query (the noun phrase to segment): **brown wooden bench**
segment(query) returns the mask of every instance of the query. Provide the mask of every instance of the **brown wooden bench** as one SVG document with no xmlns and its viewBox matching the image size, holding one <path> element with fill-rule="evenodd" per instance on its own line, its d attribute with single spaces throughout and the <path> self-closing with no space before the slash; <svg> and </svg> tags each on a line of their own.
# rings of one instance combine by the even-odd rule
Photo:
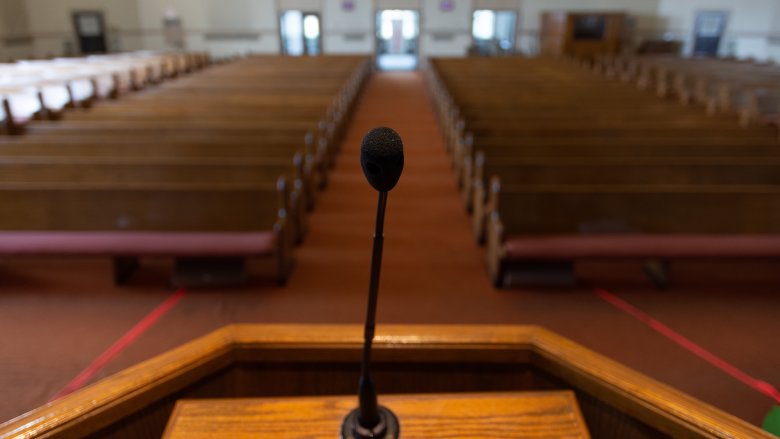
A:
<svg viewBox="0 0 780 439">
<path fill-rule="evenodd" d="M 772 105 L 766 115 L 756 115 L 748 119 L 745 114 L 755 112 L 757 108 L 753 104 L 751 95 L 777 89 L 780 84 L 780 69 L 770 64 L 720 59 L 688 59 L 670 56 L 645 56 L 641 57 L 605 57 L 599 60 L 600 66 L 596 71 L 607 72 L 615 69 L 625 82 L 636 82 L 640 87 L 655 89 L 660 96 L 673 96 L 685 104 L 693 103 L 703 105 L 710 114 L 718 112 L 739 113 L 742 123 L 762 121 L 771 117 L 774 124 L 777 105 Z"/>
<path fill-rule="evenodd" d="M 684 185 L 775 185 L 780 187 L 780 156 L 774 158 L 700 157 L 534 157 L 485 161 L 483 153 L 478 153 L 472 185 L 472 213 L 474 233 L 479 242 L 483 242 L 485 219 L 490 215 L 497 200 L 488 197 L 489 180 L 497 178 L 502 184 L 514 186 L 555 185 L 622 185 L 653 186 Z M 498 194 L 491 192 L 494 197 Z"/>
<path fill-rule="evenodd" d="M 237 282 L 245 277 L 243 260 L 248 257 L 274 258 L 279 280 L 286 279 L 292 260 L 292 242 L 304 236 L 306 215 L 337 151 L 333 145 L 339 140 L 370 66 L 366 57 L 295 59 L 287 57 L 252 57 L 131 94 L 124 91 L 141 88 L 139 78 L 114 78 L 113 102 L 67 112 L 58 121 L 37 121 L 13 133 L 25 135 L 0 139 L 0 200 L 9 218 L 0 218 L 0 239 L 6 238 L 0 253 L 27 255 L 115 257 L 115 279 L 124 282 L 143 256 L 165 256 L 177 258 L 174 282 L 187 284 Z M 178 58 L 169 72 L 176 74 L 198 68 L 197 59 Z M 278 180 L 282 174 L 291 184 Z"/>
<path fill-rule="evenodd" d="M 0 183 L 0 254 L 10 257 L 21 256 L 49 256 L 53 257 L 90 256 L 110 257 L 115 259 L 115 281 L 124 283 L 138 265 L 138 258 L 149 256 L 168 256 L 176 258 L 178 264 L 172 282 L 177 285 L 235 284 L 245 280 L 244 259 L 250 257 L 273 258 L 276 266 L 276 277 L 279 282 L 285 282 L 292 266 L 292 247 L 287 221 L 287 187 L 284 178 L 275 183 L 184 184 L 178 183 L 103 183 Z"/>
<path fill-rule="evenodd" d="M 505 275 L 528 276 L 552 269 L 571 277 L 572 259 L 614 258 L 741 257 L 775 257 L 769 245 L 753 246 L 755 239 L 740 240 L 742 236 L 773 236 L 778 231 L 762 219 L 759 198 L 771 212 L 766 217 L 780 216 L 780 182 L 777 170 L 780 159 L 776 128 L 756 126 L 746 129 L 730 116 L 719 114 L 709 117 L 698 109 L 676 105 L 657 96 L 675 96 L 695 82 L 665 64 L 657 66 L 623 63 L 659 93 L 654 96 L 614 82 L 621 74 L 616 67 L 582 70 L 557 60 L 533 59 L 472 60 L 438 59 L 431 61 L 427 75 L 467 206 L 473 206 L 475 231 L 480 235 L 488 217 L 488 262 L 496 283 L 503 283 Z M 485 195 L 487 180 L 496 175 L 504 188 Z M 720 256 L 714 256 L 711 247 L 697 247 L 703 235 L 717 248 L 726 248 Z M 665 282 L 663 270 L 654 270 L 655 280 Z M 542 250 L 550 237 L 556 244 L 546 253 Z M 605 238 L 605 244 L 588 247 L 599 238 Z M 730 103 L 743 98 L 729 95 Z"/>
<path fill-rule="evenodd" d="M 253 136 L 231 135 L 222 136 L 220 140 L 199 136 L 190 133 L 185 135 L 167 136 L 163 140 L 156 136 L 139 136 L 131 135 L 116 137 L 108 135 L 94 136 L 74 136 L 42 135 L 7 138 L 0 138 L 0 157 L 20 157 L 99 158 L 103 160 L 114 158 L 121 158 L 138 160 L 147 157 L 171 161 L 179 157 L 189 160 L 200 159 L 228 160 L 232 159 L 274 163 L 280 160 L 288 162 L 295 161 L 300 169 L 299 175 L 303 184 L 308 209 L 313 208 L 319 188 L 327 183 L 327 161 L 322 158 L 326 153 L 327 145 L 322 141 L 317 149 L 309 136 L 264 137 L 262 141 Z"/>
<path fill-rule="evenodd" d="M 637 137 L 616 139 L 602 136 L 592 137 L 552 137 L 528 139 L 498 138 L 484 138 L 472 144 L 468 142 L 459 147 L 464 159 L 455 161 L 458 180 L 461 185 L 465 202 L 470 203 L 473 195 L 473 182 L 476 175 L 476 169 L 487 163 L 499 163 L 536 158 L 557 158 L 566 159 L 571 157 L 596 159 L 601 158 L 613 159 L 646 158 L 650 160 L 664 158 L 685 158 L 732 157 L 744 159 L 765 157 L 780 158 L 780 149 L 773 139 L 762 137 L 715 138 L 711 137 L 691 138 L 670 138 L 660 139 L 649 137 Z M 483 173 L 483 183 L 491 175 Z"/>
<path fill-rule="evenodd" d="M 0 158 L 0 182 L 11 183 L 82 183 L 105 184 L 154 183 L 201 184 L 250 183 L 275 182 L 282 176 L 289 184 L 287 223 L 295 243 L 301 243 L 308 230 L 306 188 L 302 176 L 304 159 L 298 153 L 292 160 L 272 158 L 252 159 L 181 157 L 68 157 L 44 156 L 39 157 L 21 156 Z"/>
<path fill-rule="evenodd" d="M 518 281 L 551 270 L 559 275 L 564 272 L 570 282 L 573 261 L 584 259 L 657 259 L 663 261 L 678 258 L 780 258 L 780 196 L 780 188 L 771 185 L 751 186 L 711 185 L 661 185 L 649 186 L 609 185 L 593 186 L 539 185 L 533 186 L 503 185 L 496 179 L 491 186 L 497 205 L 487 221 L 487 262 L 494 284 L 501 286 L 513 275 Z M 653 272 L 655 281 L 663 286 L 667 281 L 665 272 Z M 605 244 L 589 248 L 590 244 L 602 237 Z"/>
</svg>

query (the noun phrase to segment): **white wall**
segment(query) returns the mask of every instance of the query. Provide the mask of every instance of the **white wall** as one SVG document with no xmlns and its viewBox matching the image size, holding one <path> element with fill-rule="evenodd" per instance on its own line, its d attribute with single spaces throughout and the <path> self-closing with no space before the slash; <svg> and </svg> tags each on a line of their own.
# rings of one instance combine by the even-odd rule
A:
<svg viewBox="0 0 780 439">
<path fill-rule="evenodd" d="M 780 61 L 780 1 L 775 6 L 775 10 L 773 14 L 771 35 L 769 36 L 768 49 L 768 57 L 776 61 Z"/>
<path fill-rule="evenodd" d="M 452 0 L 452 10 L 441 10 L 440 1 L 426 1 L 422 3 L 421 18 L 421 29 L 419 45 L 420 56 L 461 56 L 466 54 L 468 47 L 471 43 L 471 25 L 473 10 L 473 0 Z"/>
<path fill-rule="evenodd" d="M 260 53 L 277 53 L 280 46 L 278 32 L 276 4 L 274 0 L 137 0 L 139 4 L 140 23 L 143 30 L 143 48 L 158 50 L 171 49 L 164 36 L 164 21 L 167 15 L 180 18 L 185 38 L 185 50 L 209 50 L 213 55 L 220 56 L 249 52 Z"/>
<path fill-rule="evenodd" d="M 0 44 L 0 62 L 5 62 L 17 59 L 29 58 L 33 56 L 33 40 L 30 35 L 29 30 L 29 21 L 24 3 L 24 0 L 4 0 L 0 2 L 0 36 L 2 36 L 2 44 Z"/>
<path fill-rule="evenodd" d="M 107 43 L 110 50 L 136 50 L 142 48 L 142 43 L 139 33 L 139 27 L 138 4 L 134 1 L 118 0 L 24 0 L 28 22 L 28 29 L 33 38 L 33 52 L 35 56 L 44 56 L 59 55 L 65 52 L 66 45 L 75 51 L 79 50 L 72 21 L 72 12 L 78 10 L 96 10 L 103 11 L 108 39 Z"/>
<path fill-rule="evenodd" d="M 659 8 L 659 14 L 666 22 L 667 31 L 676 39 L 684 40 L 684 53 L 689 54 L 692 50 L 695 15 L 697 11 L 706 10 L 722 10 L 730 13 L 725 37 L 720 46 L 720 55 L 733 55 L 741 58 L 752 57 L 759 59 L 767 59 L 770 55 L 770 35 L 779 30 L 777 13 L 779 6 L 777 0 L 661 0 Z"/>
<path fill-rule="evenodd" d="M 346 11 L 342 6 L 342 0 L 324 0 L 322 20 L 323 49 L 325 53 L 340 54 L 374 54 L 375 40 L 375 13 L 371 2 L 354 0 L 354 8 Z"/>
</svg>

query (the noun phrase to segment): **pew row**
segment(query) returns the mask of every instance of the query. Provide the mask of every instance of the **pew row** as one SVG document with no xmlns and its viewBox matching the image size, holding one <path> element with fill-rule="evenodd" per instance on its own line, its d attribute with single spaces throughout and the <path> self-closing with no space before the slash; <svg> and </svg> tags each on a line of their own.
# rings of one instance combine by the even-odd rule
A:
<svg viewBox="0 0 780 439">
<path fill-rule="evenodd" d="M 700 158 L 704 164 L 710 159 L 726 161 L 733 157 L 737 164 L 753 158 L 757 163 L 764 156 L 769 164 L 780 157 L 780 150 L 773 139 L 745 136 L 733 138 L 714 137 L 678 138 L 628 137 L 616 139 L 612 137 L 597 136 L 580 138 L 551 136 L 528 139 L 517 139 L 509 137 L 483 138 L 476 143 L 472 136 L 457 148 L 463 156 L 455 168 L 458 183 L 462 190 L 463 198 L 468 210 L 472 209 L 474 182 L 480 179 L 486 184 L 492 173 L 481 171 L 486 166 L 494 166 L 537 159 L 552 163 L 557 160 L 566 161 L 570 159 L 589 160 L 594 164 L 603 159 L 606 164 L 616 160 L 651 163 L 667 160 L 694 160 Z"/>
<path fill-rule="evenodd" d="M 133 52 L 124 54 L 93 56 L 82 58 L 67 58 L 51 60 L 26 60 L 11 64 L 0 64 L 0 72 L 3 78 L 0 83 L 3 93 L 3 109 L 0 113 L 3 129 L 10 134 L 21 134 L 30 120 L 60 120 L 67 109 L 80 108 L 89 108 L 99 99 L 115 99 L 131 91 L 136 91 L 183 73 L 201 69 L 209 64 L 208 54 L 200 53 L 184 53 L 180 54 L 145 52 Z"/>
<path fill-rule="evenodd" d="M 765 189 L 766 204 L 771 205 L 780 194 L 772 192 L 779 187 L 777 129 L 769 126 L 740 126 L 730 114 L 710 114 L 663 99 L 668 90 L 656 97 L 613 81 L 615 75 L 602 76 L 552 59 L 440 59 L 430 60 L 426 73 L 465 206 L 473 214 L 473 228 L 479 242 L 488 241 L 488 265 L 495 284 L 502 285 L 518 279 L 546 278 L 548 272 L 571 281 L 574 259 L 658 259 L 650 273 L 657 284 L 666 284 L 667 258 L 714 257 L 698 240 L 683 241 L 686 236 L 705 236 L 719 248 L 724 248 L 722 258 L 772 258 L 755 239 L 740 240 L 744 236 L 772 237 L 776 231 L 755 227 L 744 231 L 739 219 L 749 215 L 756 222 L 758 207 L 734 199 L 756 197 L 752 192 Z M 655 230 L 653 222 L 639 228 L 645 218 L 660 222 L 665 214 L 700 216 L 706 221 L 684 220 L 687 228 Z M 651 192 L 663 193 L 674 186 L 696 193 L 684 213 L 677 195 L 650 197 Z M 719 195 L 730 199 L 719 211 L 701 200 L 706 191 L 724 191 Z M 722 102 L 743 99 L 732 95 L 736 88 L 708 85 Z M 526 241 L 553 235 L 559 261 L 543 250 L 545 239 L 538 245 Z M 706 228 L 711 215 L 732 219 L 732 223 L 711 231 Z M 504 189 L 515 195 L 501 199 L 488 182 L 493 176 L 500 180 Z M 530 201 L 517 195 L 523 191 L 543 191 L 549 199 Z M 553 187 L 573 191 L 569 198 L 545 193 Z M 578 223 L 554 228 L 560 217 L 570 218 Z M 753 105 L 765 107 L 772 96 L 762 95 Z M 653 241 L 629 238 L 652 233 Z M 590 241 L 603 237 L 606 243 L 592 246 Z M 636 246 L 635 252 L 626 257 L 625 247 Z M 626 192 L 618 197 L 607 189 Z M 687 254 L 676 245 L 694 249 Z M 541 260 L 533 259 L 533 251 L 539 251 Z M 667 79 L 659 73 L 657 86 Z"/>
<path fill-rule="evenodd" d="M 296 174 L 302 181 L 308 210 L 313 209 L 319 189 L 327 185 L 328 165 L 328 144 L 323 139 L 316 145 L 311 135 L 302 136 L 297 133 L 265 136 L 260 140 L 253 136 L 237 134 L 228 134 L 221 136 L 197 135 L 193 133 L 182 133 L 163 137 L 131 134 L 116 137 L 108 135 L 90 136 L 67 136 L 55 135 L 0 139 L 0 156 L 13 160 L 45 160 L 48 156 L 58 160 L 87 160 L 91 158 L 101 161 L 115 159 L 141 163 L 145 158 L 173 162 L 180 158 L 183 162 L 197 160 L 233 161 L 240 160 L 258 163 L 292 162 L 298 170 Z"/>
<path fill-rule="evenodd" d="M 742 126 L 759 125 L 777 125 L 777 117 L 780 106 L 780 95 L 777 90 L 780 83 L 780 70 L 776 65 L 727 59 L 684 58 L 665 56 L 619 56 L 615 57 L 600 57 L 594 60 L 592 67 L 594 71 L 627 83 L 635 83 L 639 88 L 654 90 L 658 96 L 675 98 L 683 105 L 698 105 L 704 107 L 708 114 L 722 113 L 737 114 Z"/>
<path fill-rule="evenodd" d="M 0 229 L 14 236 L 25 232 L 23 239 L 8 239 L 10 253 L 94 256 L 114 257 L 117 281 L 125 281 L 141 257 L 175 257 L 176 271 L 173 280 L 176 284 L 240 283 L 245 277 L 244 259 L 250 257 L 274 260 L 278 279 L 285 280 L 292 263 L 291 246 L 302 241 L 307 229 L 307 211 L 313 208 L 318 191 L 325 186 L 345 126 L 371 67 L 366 57 L 349 56 L 302 59 L 270 56 L 246 58 L 135 93 L 124 92 L 141 88 L 141 83 L 162 73 L 137 71 L 110 77 L 115 99 L 104 105 L 73 109 L 55 120 L 36 121 L 0 140 L 0 189 L 10 204 L 32 219 L 27 224 L 0 221 Z M 88 206 L 105 206 L 106 212 L 92 214 Z M 184 216 L 189 209 L 199 219 L 197 225 Z M 282 196 L 276 182 L 281 175 L 286 180 Z M 202 245 L 186 244 L 195 237 Z M 223 254 L 233 246 L 236 255 Z M 102 89 L 95 80 L 92 91 Z M 253 207 L 241 211 L 240 203 Z M 133 249 L 128 255 L 121 247 Z"/>
<path fill-rule="evenodd" d="M 664 287 L 668 284 L 668 261 L 674 259 L 780 258 L 780 187 L 769 185 L 658 185 L 649 186 L 627 185 L 506 185 L 496 178 L 491 181 L 492 211 L 487 221 L 487 265 L 494 284 L 500 287 L 512 282 L 547 282 L 545 272 L 552 273 L 549 282 L 573 283 L 573 262 L 586 259 L 635 259 L 660 261 L 649 274 L 657 285 Z"/>
<path fill-rule="evenodd" d="M 276 281 L 285 283 L 292 266 L 292 240 L 287 216 L 289 195 L 286 180 L 281 177 L 274 183 L 117 183 L 0 183 L 0 254 L 12 257 L 27 256 L 74 257 L 111 257 L 115 263 L 114 279 L 118 283 L 125 283 L 135 270 L 141 257 L 172 257 L 176 259 L 176 271 L 172 278 L 172 284 L 178 286 L 241 284 L 247 277 L 244 265 L 245 258 L 273 258 Z"/>
<path fill-rule="evenodd" d="M 287 203 L 290 232 L 296 244 L 301 243 L 308 230 L 308 205 L 302 153 L 298 153 L 290 160 L 283 158 L 248 158 L 244 159 L 226 158 L 172 157 L 101 157 L 13 156 L 0 159 L 0 182 L 21 184 L 28 183 L 95 183 L 99 184 L 154 183 L 207 184 L 276 182 L 279 177 L 284 177 L 290 187 Z"/>
<path fill-rule="evenodd" d="M 472 196 L 466 205 L 472 209 L 474 232 L 479 243 L 483 242 L 485 221 L 492 211 L 496 201 L 487 197 L 490 178 L 498 178 L 503 185 L 639 185 L 643 186 L 672 185 L 771 185 L 780 186 L 780 156 L 776 157 L 621 157 L 616 155 L 607 157 L 574 157 L 570 156 L 550 157 L 495 157 L 490 161 L 486 160 L 484 152 L 480 151 L 476 155 L 474 171 L 470 186 L 463 189 L 463 193 Z"/>
</svg>

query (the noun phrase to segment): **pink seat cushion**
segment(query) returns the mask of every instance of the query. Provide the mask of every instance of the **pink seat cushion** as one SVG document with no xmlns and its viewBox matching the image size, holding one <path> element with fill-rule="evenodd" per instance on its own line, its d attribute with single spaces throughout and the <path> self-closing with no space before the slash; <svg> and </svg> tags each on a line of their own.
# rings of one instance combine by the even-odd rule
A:
<svg viewBox="0 0 780 439">
<path fill-rule="evenodd" d="M 744 258 L 757 258 L 780 257 L 780 235 L 685 235 L 604 234 L 598 235 L 517 235 L 508 237 L 505 246 L 508 259 L 539 259 L 543 260 L 613 258 Z"/>
<path fill-rule="evenodd" d="M 22 231 L 18 232 L 0 232 L 0 255 L 19 256 L 71 255 L 76 256 L 193 256 L 266 256 L 273 253 L 275 246 L 275 234 L 269 231 L 249 232 L 147 232 L 119 231 L 71 232 Z"/>
</svg>

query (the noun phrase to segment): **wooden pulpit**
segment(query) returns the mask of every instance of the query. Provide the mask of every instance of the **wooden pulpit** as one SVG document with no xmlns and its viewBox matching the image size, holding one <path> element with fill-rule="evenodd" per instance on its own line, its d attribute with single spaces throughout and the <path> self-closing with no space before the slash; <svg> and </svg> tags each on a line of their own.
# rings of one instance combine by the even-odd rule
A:
<svg viewBox="0 0 780 439">
<path fill-rule="evenodd" d="M 598 438 L 773 438 L 760 429 L 544 329 L 531 326 L 409 326 L 387 325 L 376 328 L 372 368 L 381 403 L 397 412 L 403 438 L 593 437 Z M 230 325 L 0 425 L 0 438 L 75 437 L 144 438 L 148 437 L 313 438 L 338 438 L 341 420 L 358 403 L 355 395 L 364 331 L 358 325 Z"/>
</svg>

